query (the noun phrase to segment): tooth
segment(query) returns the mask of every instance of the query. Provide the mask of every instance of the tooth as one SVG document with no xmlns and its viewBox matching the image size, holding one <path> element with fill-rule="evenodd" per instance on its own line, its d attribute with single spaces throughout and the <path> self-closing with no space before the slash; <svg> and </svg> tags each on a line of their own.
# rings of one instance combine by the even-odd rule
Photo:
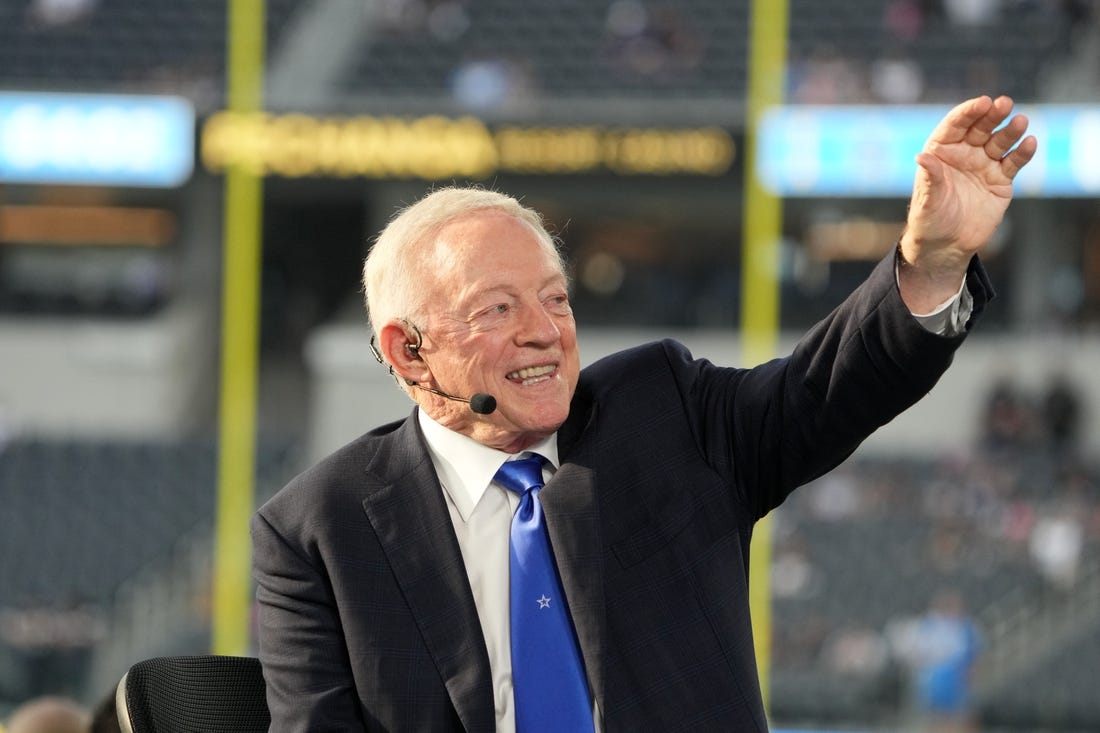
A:
<svg viewBox="0 0 1100 733">
<path fill-rule="evenodd" d="M 516 378 L 524 380 L 534 377 L 543 376 L 552 373 L 554 368 L 551 364 L 537 367 L 527 367 L 516 370 L 508 375 L 509 378 Z"/>
</svg>

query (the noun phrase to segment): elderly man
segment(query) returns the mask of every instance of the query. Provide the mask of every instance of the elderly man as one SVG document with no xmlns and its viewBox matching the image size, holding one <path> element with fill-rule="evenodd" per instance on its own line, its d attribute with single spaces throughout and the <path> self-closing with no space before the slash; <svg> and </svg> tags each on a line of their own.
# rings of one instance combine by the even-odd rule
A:
<svg viewBox="0 0 1100 733">
<path fill-rule="evenodd" d="M 897 248 L 839 308 L 803 338 L 791 355 L 748 370 L 716 366 L 669 340 L 614 354 L 581 371 L 563 264 L 538 215 L 499 193 L 465 189 L 441 189 L 405 210 L 381 233 L 364 266 L 364 285 L 379 356 L 418 405 L 409 418 L 371 431 L 302 474 L 257 512 L 252 524 L 260 645 L 274 730 L 546 731 L 766 731 L 748 613 L 748 551 L 753 525 L 795 488 L 837 465 L 867 436 L 930 390 L 992 292 L 975 254 L 998 227 L 1011 197 L 1012 180 L 1037 149 L 1021 115 L 1008 121 L 1013 101 L 980 97 L 950 110 L 921 151 L 907 226 Z"/>
</svg>

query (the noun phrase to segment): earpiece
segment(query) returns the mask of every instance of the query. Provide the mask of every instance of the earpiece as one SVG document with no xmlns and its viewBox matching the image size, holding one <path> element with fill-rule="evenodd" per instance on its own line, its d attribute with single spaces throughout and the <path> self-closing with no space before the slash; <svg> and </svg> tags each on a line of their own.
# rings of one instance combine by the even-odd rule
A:
<svg viewBox="0 0 1100 733">
<path fill-rule="evenodd" d="M 415 381 L 407 378 L 401 378 L 407 386 L 422 390 L 452 400 L 468 404 L 472 412 L 481 415 L 488 415 L 496 410 L 497 404 L 495 397 L 486 393 L 475 393 L 469 399 L 457 396 L 432 388 L 422 386 Z M 372 333 L 369 345 L 371 352 L 376 360 L 388 369 L 389 373 L 399 379 L 392 365 L 386 363 L 381 352 L 375 342 L 377 337 Z M 418 343 L 406 343 L 405 348 L 414 359 L 421 359 L 419 352 L 422 341 L 422 337 L 418 329 L 413 328 L 416 332 L 418 337 Z"/>
</svg>

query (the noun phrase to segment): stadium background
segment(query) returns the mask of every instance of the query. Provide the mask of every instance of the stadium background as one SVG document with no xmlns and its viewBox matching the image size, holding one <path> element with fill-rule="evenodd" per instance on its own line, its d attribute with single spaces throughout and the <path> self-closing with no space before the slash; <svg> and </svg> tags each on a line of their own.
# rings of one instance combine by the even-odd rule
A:
<svg viewBox="0 0 1100 733">
<path fill-rule="evenodd" d="M 215 0 L 2 0 L 0 9 L 0 126 L 0 714 L 31 695 L 59 691 L 91 704 L 107 695 L 130 663 L 157 654 L 206 652 L 211 646 L 213 543 L 217 488 L 224 168 L 238 163 L 264 175 L 255 493 L 260 501 L 311 460 L 375 424 L 406 414 L 409 405 L 369 355 L 356 278 L 367 243 L 395 208 L 435 184 L 471 180 L 516 194 L 547 214 L 576 268 L 575 306 L 585 362 L 621 345 L 670 333 L 717 361 L 738 364 L 749 19 L 748 0 L 377 0 L 267 0 L 264 118 L 226 115 L 226 4 Z M 1100 474 L 1099 469 L 1100 223 L 1096 177 L 1067 192 L 1051 179 L 1020 196 L 986 258 L 1000 295 L 946 377 L 926 401 L 875 436 L 833 475 L 797 493 L 773 518 L 770 710 L 777 726 L 896 730 L 914 717 L 903 630 L 946 590 L 958 592 L 983 634 L 973 693 L 983 730 L 1100 730 Z M 790 0 L 786 102 L 806 110 L 854 106 L 904 117 L 917 104 L 937 111 L 976 93 L 1008 93 L 1033 110 L 1076 109 L 1079 130 L 1096 130 L 1100 101 L 1100 9 L 1094 1 Z M 184 178 L 155 183 L 18 173 L 28 154 L 10 108 L 44 93 L 165 95 L 185 100 L 193 113 Z M 796 191 L 784 200 L 780 250 L 780 350 L 843 297 L 892 243 L 904 219 L 905 196 L 872 183 L 849 191 Z M 38 143 L 79 161 L 104 150 L 76 117 L 55 124 L 57 139 L 32 126 Z M 875 170 L 893 163 L 871 148 L 862 160 L 827 160 L 821 165 Z M 1100 165 L 1100 147 L 1071 150 L 1087 167 Z"/>
</svg>

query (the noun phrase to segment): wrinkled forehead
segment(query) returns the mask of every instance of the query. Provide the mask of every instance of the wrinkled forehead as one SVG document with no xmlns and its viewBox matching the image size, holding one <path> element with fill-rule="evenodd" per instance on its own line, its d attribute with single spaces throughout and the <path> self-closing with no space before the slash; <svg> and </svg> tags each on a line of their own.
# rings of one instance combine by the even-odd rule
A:
<svg viewBox="0 0 1100 733">
<path fill-rule="evenodd" d="M 479 267 L 505 263 L 512 259 L 544 257 L 556 269 L 564 275 L 563 263 L 555 244 L 544 230 L 506 212 L 489 209 L 465 213 L 452 218 L 439 227 L 422 241 L 420 249 L 423 265 L 440 270 L 457 270 L 477 271 Z"/>
</svg>

